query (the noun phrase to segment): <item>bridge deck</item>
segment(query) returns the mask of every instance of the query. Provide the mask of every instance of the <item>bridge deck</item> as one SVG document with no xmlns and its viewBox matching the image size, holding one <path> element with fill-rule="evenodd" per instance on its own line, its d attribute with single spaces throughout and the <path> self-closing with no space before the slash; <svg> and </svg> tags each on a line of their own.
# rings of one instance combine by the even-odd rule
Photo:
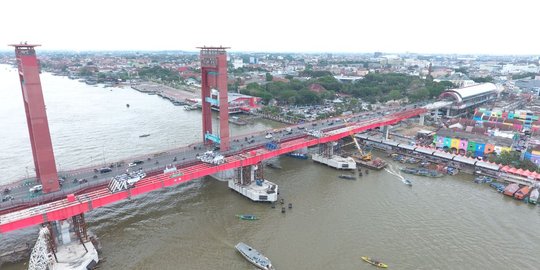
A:
<svg viewBox="0 0 540 270">
<path fill-rule="evenodd" d="M 255 164 L 264 160 L 307 147 L 338 140 L 349 135 L 378 127 L 395 124 L 401 120 L 419 115 L 426 112 L 426 109 L 419 108 L 387 115 L 380 118 L 365 120 L 327 132 L 319 138 L 305 136 L 280 143 L 280 148 L 273 150 L 268 150 L 262 147 L 236 155 L 226 157 L 226 163 L 219 165 L 213 165 L 202 163 L 182 168 L 175 172 L 165 173 L 145 178 L 138 182 L 134 188 L 114 193 L 109 192 L 106 185 L 84 193 L 76 195 L 76 201 L 69 202 L 66 198 L 36 206 L 0 215 L 0 234 L 50 221 L 63 220 L 78 214 L 84 213 L 103 206 L 135 196 L 166 187 L 180 184 L 222 171 Z"/>
</svg>

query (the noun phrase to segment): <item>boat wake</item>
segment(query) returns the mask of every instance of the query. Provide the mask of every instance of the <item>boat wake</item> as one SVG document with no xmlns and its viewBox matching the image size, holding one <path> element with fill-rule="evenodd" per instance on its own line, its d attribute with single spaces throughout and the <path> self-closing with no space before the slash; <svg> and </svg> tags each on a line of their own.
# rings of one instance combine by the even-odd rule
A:
<svg viewBox="0 0 540 270">
<path fill-rule="evenodd" d="M 402 181 L 406 180 L 405 179 L 400 173 L 399 171 L 395 170 L 393 166 L 391 165 L 386 168 L 383 169 L 390 174 L 395 176 Z"/>
<path fill-rule="evenodd" d="M 399 171 L 400 170 L 396 170 L 393 166 L 390 165 L 389 167 L 383 169 L 390 174 L 395 176 L 399 179 L 405 184 L 408 185 L 412 185 L 411 181 L 404 178 Z"/>
</svg>

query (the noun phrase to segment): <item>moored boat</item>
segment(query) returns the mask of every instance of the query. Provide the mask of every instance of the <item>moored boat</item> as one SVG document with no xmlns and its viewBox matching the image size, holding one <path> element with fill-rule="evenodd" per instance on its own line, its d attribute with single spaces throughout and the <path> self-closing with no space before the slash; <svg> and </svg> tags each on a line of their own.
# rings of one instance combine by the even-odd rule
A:
<svg viewBox="0 0 540 270">
<path fill-rule="evenodd" d="M 490 183 L 494 180 L 492 178 L 487 176 L 482 175 L 477 177 L 476 177 L 474 181 L 474 182 L 478 184 L 485 183 Z"/>
<path fill-rule="evenodd" d="M 257 219 L 259 218 L 254 215 L 247 214 L 244 214 L 240 215 L 235 215 L 242 220 L 259 220 Z"/>
<path fill-rule="evenodd" d="M 529 186 L 525 186 L 521 188 L 514 194 L 514 198 L 519 200 L 523 200 L 528 194 L 530 190 L 530 188 Z"/>
<path fill-rule="evenodd" d="M 366 256 L 362 256 L 361 258 L 366 262 L 378 267 L 382 268 L 386 268 L 389 266 L 385 264 L 379 261 L 378 261 Z"/>
<path fill-rule="evenodd" d="M 519 185 L 515 183 L 514 183 L 507 185 L 503 192 L 503 194 L 509 196 L 513 197 L 515 193 L 519 190 Z"/>
<path fill-rule="evenodd" d="M 490 186 L 494 188 L 500 193 L 502 193 L 505 189 L 506 186 L 504 184 L 497 182 L 494 182 L 490 183 Z"/>
<path fill-rule="evenodd" d="M 290 152 L 292 153 L 287 153 L 286 156 L 287 156 L 300 159 L 307 159 L 309 155 L 295 152 Z"/>
<path fill-rule="evenodd" d="M 415 168 L 407 167 L 405 168 L 401 168 L 400 170 L 405 173 L 412 174 L 420 176 L 435 177 L 441 177 L 444 175 L 441 173 L 436 171 L 423 168 Z"/>
<path fill-rule="evenodd" d="M 358 155 L 352 155 L 353 160 L 359 165 L 372 169 L 379 170 L 381 170 L 387 166 L 387 164 L 384 160 L 377 158 L 373 160 L 362 160 L 362 158 Z"/>
<path fill-rule="evenodd" d="M 537 204 L 540 192 L 539 191 L 537 188 L 534 188 L 531 192 L 529 196 L 529 203 L 536 204 Z"/>
<path fill-rule="evenodd" d="M 272 270 L 274 269 L 272 265 L 270 260 L 259 252 L 246 244 L 242 242 L 239 242 L 235 247 L 240 253 L 240 254 L 250 262 L 259 268 L 265 270 Z"/>
</svg>

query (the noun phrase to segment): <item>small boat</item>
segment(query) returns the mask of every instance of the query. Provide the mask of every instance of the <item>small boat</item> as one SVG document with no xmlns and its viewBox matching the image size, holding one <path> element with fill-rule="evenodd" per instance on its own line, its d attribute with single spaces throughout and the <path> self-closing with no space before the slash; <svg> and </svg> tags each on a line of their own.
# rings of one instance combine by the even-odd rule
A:
<svg viewBox="0 0 540 270">
<path fill-rule="evenodd" d="M 150 134 L 144 134 L 142 135 L 138 136 L 141 138 L 150 136 Z"/>
<path fill-rule="evenodd" d="M 536 204 L 537 204 L 539 196 L 539 190 L 536 188 L 534 188 L 531 192 L 529 196 L 529 203 Z"/>
<path fill-rule="evenodd" d="M 290 153 L 287 153 L 286 156 L 292 157 L 300 159 L 306 159 L 308 158 L 307 154 L 303 154 L 294 152 Z"/>
<path fill-rule="evenodd" d="M 361 258 L 366 262 L 378 267 L 382 268 L 386 268 L 389 266 L 385 264 L 376 260 L 369 258 L 371 257 L 362 256 Z"/>
<path fill-rule="evenodd" d="M 277 169 L 282 169 L 282 167 L 273 163 L 266 163 L 266 166 L 270 168 Z"/>
<path fill-rule="evenodd" d="M 344 179 L 352 180 L 356 180 L 356 177 L 352 175 L 342 174 L 343 175 L 339 175 L 338 177 Z"/>
<path fill-rule="evenodd" d="M 242 220 L 259 220 L 257 219 L 259 218 L 254 215 L 245 214 L 241 215 L 235 215 Z"/>
<path fill-rule="evenodd" d="M 490 186 L 494 188 L 500 193 L 502 193 L 505 189 L 506 186 L 504 184 L 497 182 L 494 182 L 490 183 Z"/>
<path fill-rule="evenodd" d="M 403 183 L 409 186 L 412 186 L 412 182 L 408 179 L 405 179 L 405 177 L 402 181 Z"/>
<path fill-rule="evenodd" d="M 489 183 L 493 182 L 493 179 L 492 178 L 487 176 L 482 175 L 477 177 L 476 177 L 474 181 L 474 182 L 478 184 L 485 183 Z"/>
<path fill-rule="evenodd" d="M 259 268 L 265 270 L 274 270 L 270 260 L 256 250 L 246 244 L 242 242 L 239 242 L 235 247 L 241 254 L 244 258 L 245 258 L 250 262 Z"/>
</svg>

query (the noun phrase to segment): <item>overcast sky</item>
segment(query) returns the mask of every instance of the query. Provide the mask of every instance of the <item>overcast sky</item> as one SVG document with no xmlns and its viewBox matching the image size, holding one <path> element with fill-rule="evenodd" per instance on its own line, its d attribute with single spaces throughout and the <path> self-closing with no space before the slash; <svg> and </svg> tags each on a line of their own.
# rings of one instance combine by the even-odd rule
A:
<svg viewBox="0 0 540 270">
<path fill-rule="evenodd" d="M 8 44 L 23 41 L 42 44 L 42 50 L 192 50 L 201 45 L 228 46 L 234 51 L 305 52 L 375 52 L 461 53 L 504 54 L 540 54 L 540 24 L 539 5 L 537 1 L 514 0 L 510 1 L 440 0 L 423 1 L 413 0 L 338 0 L 324 1 L 276 0 L 266 1 L 248 0 L 242 1 L 228 0 L 165 0 L 125 1 L 103 0 L 81 1 L 29 0 L 21 1 L 9 0 L 0 2 L 0 50 L 9 50 Z"/>
</svg>

